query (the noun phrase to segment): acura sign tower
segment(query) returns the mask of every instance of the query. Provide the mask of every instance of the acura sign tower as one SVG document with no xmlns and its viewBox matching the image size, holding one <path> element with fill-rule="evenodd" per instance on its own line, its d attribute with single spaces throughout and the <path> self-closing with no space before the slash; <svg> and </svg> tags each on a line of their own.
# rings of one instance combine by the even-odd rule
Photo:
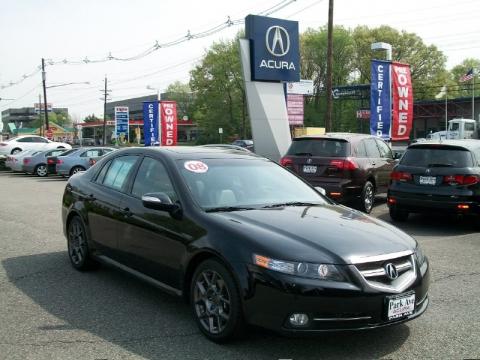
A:
<svg viewBox="0 0 480 360">
<path fill-rule="evenodd" d="M 246 19 L 246 39 L 240 39 L 241 59 L 249 112 L 256 153 L 277 161 L 287 150 L 291 142 L 284 90 L 282 82 L 298 82 L 300 78 L 299 70 L 300 66 L 298 22 L 260 16 L 248 15 Z"/>
</svg>

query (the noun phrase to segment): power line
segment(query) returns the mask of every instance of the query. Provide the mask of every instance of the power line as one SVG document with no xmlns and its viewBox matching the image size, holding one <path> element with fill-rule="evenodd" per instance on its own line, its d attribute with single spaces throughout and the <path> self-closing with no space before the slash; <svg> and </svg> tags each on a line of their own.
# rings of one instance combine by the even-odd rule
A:
<svg viewBox="0 0 480 360">
<path fill-rule="evenodd" d="M 232 20 L 229 15 L 226 21 L 208 29 L 197 33 L 192 33 L 188 29 L 186 34 L 174 40 L 162 43 L 157 40 L 152 46 L 135 55 L 128 57 L 118 57 L 109 52 L 107 56 L 102 58 L 90 58 L 86 56 L 81 60 L 71 60 L 65 59 L 55 61 L 51 59 L 48 59 L 46 64 L 50 66 L 62 64 L 69 65 L 81 65 L 93 63 L 102 63 L 110 61 L 119 61 L 123 62 L 139 60 L 161 49 L 176 46 L 188 41 L 207 37 L 233 26 L 244 24 L 244 19 L 240 19 Z M 259 13 L 259 15 L 267 16 L 279 11 L 297 1 L 298 0 L 282 0 L 282 1 L 271 7 Z M 7 88 L 16 85 L 33 76 L 41 70 L 37 68 L 33 73 L 24 75 L 21 79 L 0 85 L 0 89 Z"/>
</svg>

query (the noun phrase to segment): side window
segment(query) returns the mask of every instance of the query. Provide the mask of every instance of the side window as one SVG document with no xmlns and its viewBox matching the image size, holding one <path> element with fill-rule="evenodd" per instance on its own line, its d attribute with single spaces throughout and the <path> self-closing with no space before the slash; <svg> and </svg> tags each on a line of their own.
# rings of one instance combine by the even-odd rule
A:
<svg viewBox="0 0 480 360">
<path fill-rule="evenodd" d="M 365 147 L 364 141 L 362 140 L 355 145 L 355 149 L 356 157 L 363 158 L 367 157 L 367 155 Z"/>
<path fill-rule="evenodd" d="M 24 143 L 28 143 L 32 142 L 32 138 L 30 137 L 23 137 L 25 138 L 21 138 L 16 141 L 19 142 Z"/>
<path fill-rule="evenodd" d="M 364 140 L 366 149 L 367 155 L 369 158 L 378 158 L 380 157 L 380 153 L 378 147 L 377 147 L 375 139 L 371 138 Z"/>
<path fill-rule="evenodd" d="M 387 158 L 392 159 L 393 157 L 392 152 L 389 146 L 384 142 L 382 140 L 376 139 L 380 154 L 382 158 Z"/>
<path fill-rule="evenodd" d="M 32 137 L 31 140 L 32 138 L 31 142 L 40 143 L 47 143 L 49 142 L 45 139 L 40 137 Z"/>
<path fill-rule="evenodd" d="M 101 150 L 99 149 L 90 149 L 81 154 L 80 157 L 99 157 L 101 153 Z"/>
<path fill-rule="evenodd" d="M 159 192 L 166 193 L 172 200 L 174 202 L 178 200 L 178 198 L 175 193 L 172 183 L 164 166 L 160 161 L 151 158 L 145 157 L 140 166 L 133 185 L 132 191 L 132 195 L 139 198 L 146 193 Z"/>
<path fill-rule="evenodd" d="M 95 181 L 97 183 L 102 184 L 105 177 L 106 173 L 109 168 L 110 165 L 112 161 L 109 161 L 103 166 Z"/>
<path fill-rule="evenodd" d="M 112 162 L 106 173 L 103 181 L 103 185 L 110 187 L 117 190 L 121 190 L 125 185 L 130 171 L 134 165 L 137 160 L 138 156 L 123 156 L 113 159 Z"/>
</svg>

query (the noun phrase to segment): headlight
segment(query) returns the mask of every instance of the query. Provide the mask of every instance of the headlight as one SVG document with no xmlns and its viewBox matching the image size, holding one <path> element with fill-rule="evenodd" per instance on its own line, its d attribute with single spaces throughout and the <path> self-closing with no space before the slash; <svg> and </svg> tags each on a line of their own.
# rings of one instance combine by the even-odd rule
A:
<svg viewBox="0 0 480 360">
<path fill-rule="evenodd" d="M 343 281 L 346 279 L 335 265 L 327 264 L 315 264 L 303 262 L 290 262 L 277 260 L 259 255 L 253 255 L 254 264 L 255 264 L 261 267 L 287 274 L 308 278 L 335 281 Z"/>
<path fill-rule="evenodd" d="M 421 265 L 425 262 L 426 258 L 426 257 L 423 251 L 419 245 L 418 245 L 415 252 L 415 255 L 419 264 Z"/>
</svg>

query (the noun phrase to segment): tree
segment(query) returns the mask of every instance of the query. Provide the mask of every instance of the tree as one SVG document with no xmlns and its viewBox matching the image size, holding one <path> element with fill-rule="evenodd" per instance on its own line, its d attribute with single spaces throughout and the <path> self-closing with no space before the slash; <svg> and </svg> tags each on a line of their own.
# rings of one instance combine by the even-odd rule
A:
<svg viewBox="0 0 480 360">
<path fill-rule="evenodd" d="M 472 97 L 472 89 L 473 81 L 463 82 L 460 81 L 461 77 L 467 73 L 470 69 L 474 69 L 478 74 L 478 69 L 480 69 L 480 59 L 471 58 L 467 58 L 460 64 L 453 67 L 450 72 L 449 85 L 448 89 L 448 93 L 450 97 Z M 475 96 L 480 95 L 480 87 L 476 84 L 480 85 L 480 81 L 476 78 L 475 91 Z"/>
<path fill-rule="evenodd" d="M 176 101 L 177 105 L 177 117 L 182 118 L 186 115 L 189 119 L 193 119 L 194 106 L 194 100 L 192 92 L 190 88 L 189 84 L 180 82 L 181 81 L 176 81 L 167 87 L 165 94 L 165 99 L 168 100 Z"/>
<path fill-rule="evenodd" d="M 195 95 L 195 111 L 193 116 L 204 131 L 200 141 L 209 142 L 219 142 L 218 128 L 223 128 L 225 139 L 237 136 L 244 138 L 249 136 L 249 131 L 247 123 L 246 100 L 240 64 L 238 38 L 230 41 L 223 41 L 213 44 L 207 52 L 201 63 L 191 71 L 190 87 Z"/>
<path fill-rule="evenodd" d="M 445 83 L 448 77 L 448 73 L 446 70 L 446 56 L 434 45 L 426 45 L 418 35 L 404 31 L 399 31 L 386 25 L 375 28 L 370 28 L 366 26 L 359 26 L 354 29 L 352 33 L 352 37 L 355 45 L 355 69 L 358 83 L 369 83 L 370 79 L 370 64 L 372 58 L 379 58 L 382 56 L 372 52 L 370 48 L 371 44 L 375 42 L 385 42 L 392 45 L 392 60 L 404 63 L 410 64 L 414 95 L 415 100 L 422 99 L 431 99 L 440 89 Z"/>
<path fill-rule="evenodd" d="M 103 119 L 99 119 L 96 115 L 92 113 L 92 114 L 85 117 L 84 122 L 86 123 L 93 122 L 97 122 L 102 120 Z"/>
</svg>

